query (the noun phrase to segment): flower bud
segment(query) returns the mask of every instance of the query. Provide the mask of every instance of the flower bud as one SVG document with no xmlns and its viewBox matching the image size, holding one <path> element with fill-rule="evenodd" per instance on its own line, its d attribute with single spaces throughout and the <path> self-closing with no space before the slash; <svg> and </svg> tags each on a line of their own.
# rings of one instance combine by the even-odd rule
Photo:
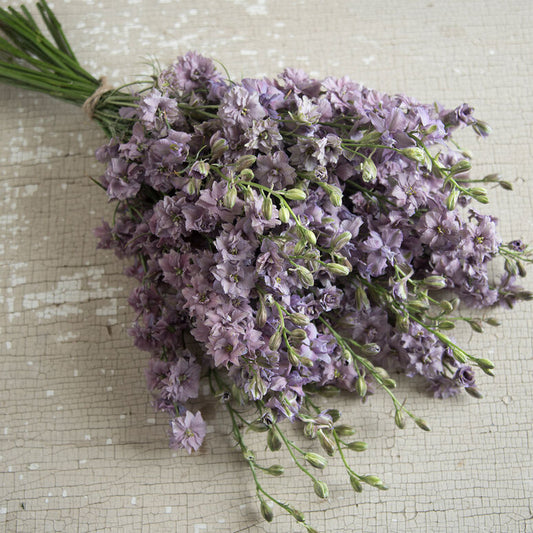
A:
<svg viewBox="0 0 533 533">
<path fill-rule="evenodd" d="M 279 218 L 282 223 L 288 223 L 288 222 L 290 218 L 290 213 L 288 209 L 284 206 L 282 206 L 279 210 Z"/>
<path fill-rule="evenodd" d="M 472 166 L 470 162 L 470 161 L 466 160 L 462 160 L 455 164 L 451 167 L 449 172 L 451 176 L 471 170 Z"/>
<path fill-rule="evenodd" d="M 283 475 L 284 471 L 284 467 L 281 465 L 273 464 L 275 465 L 272 465 L 267 469 L 264 471 L 270 475 L 277 477 Z"/>
<path fill-rule="evenodd" d="M 330 200 L 333 206 L 338 207 L 342 206 L 342 192 L 338 187 L 334 186 L 330 186 L 329 195 Z"/>
<path fill-rule="evenodd" d="M 304 434 L 307 438 L 312 439 L 316 438 L 316 426 L 311 422 L 310 422 L 305 425 L 304 430 Z"/>
<path fill-rule="evenodd" d="M 309 324 L 310 320 L 308 316 L 302 313 L 292 313 L 287 316 L 287 317 L 292 323 L 298 326 L 304 326 Z"/>
<path fill-rule="evenodd" d="M 485 189 L 481 187 L 473 187 L 469 189 L 468 190 L 469 194 L 476 200 L 481 203 L 486 204 L 489 202 L 486 189 Z"/>
<path fill-rule="evenodd" d="M 465 387 L 465 390 L 468 394 L 477 399 L 482 399 L 483 397 L 482 393 L 475 387 Z"/>
<path fill-rule="evenodd" d="M 468 322 L 472 330 L 478 333 L 483 333 L 483 329 L 481 325 L 478 321 L 473 320 L 469 320 Z"/>
<path fill-rule="evenodd" d="M 420 428 L 425 431 L 429 431 L 431 430 L 430 428 L 424 420 L 420 418 L 415 418 L 414 421 L 417 425 Z"/>
<path fill-rule="evenodd" d="M 327 461 L 325 458 L 318 454 L 311 452 L 309 452 L 304 455 L 304 459 L 312 466 L 315 468 L 320 469 L 324 469 L 327 465 Z"/>
<path fill-rule="evenodd" d="M 236 202 L 237 196 L 237 191 L 235 187 L 233 186 L 229 186 L 227 191 L 223 199 L 223 204 L 226 208 L 231 209 L 233 208 Z"/>
<path fill-rule="evenodd" d="M 272 522 L 274 515 L 272 510 L 270 506 L 263 500 L 261 500 L 260 508 L 263 518 L 268 522 Z"/>
<path fill-rule="evenodd" d="M 305 200 L 307 197 L 306 193 L 302 190 L 297 188 L 293 188 L 283 192 L 283 193 L 285 197 L 286 198 L 290 200 L 301 201 Z"/>
<path fill-rule="evenodd" d="M 344 424 L 340 424 L 342 425 L 335 426 L 334 429 L 337 434 L 338 435 L 342 437 L 352 436 L 356 433 L 355 429 L 351 426 Z"/>
<path fill-rule="evenodd" d="M 346 231 L 336 236 L 331 242 L 331 249 L 336 252 L 341 250 L 345 245 L 349 243 L 352 238 L 352 234 L 350 232 Z"/>
<path fill-rule="evenodd" d="M 211 158 L 216 160 L 220 158 L 228 149 L 228 144 L 226 140 L 222 138 L 219 138 L 212 144 L 211 149 Z"/>
<path fill-rule="evenodd" d="M 350 274 L 351 270 L 346 266 L 336 263 L 328 263 L 327 265 L 326 263 L 326 268 L 331 274 L 339 276 L 346 276 Z"/>
<path fill-rule="evenodd" d="M 266 323 L 268 317 L 267 316 L 267 311 L 265 306 L 262 300 L 260 300 L 258 309 L 256 315 L 256 324 L 259 329 L 263 328 Z"/>
<path fill-rule="evenodd" d="M 509 182 L 504 180 L 500 180 L 502 181 L 499 181 L 499 185 L 505 190 L 512 191 L 513 189 L 513 185 Z"/>
<path fill-rule="evenodd" d="M 455 323 L 449 320 L 443 320 L 438 323 L 438 329 L 445 330 L 450 330 L 455 328 Z"/>
<path fill-rule="evenodd" d="M 368 356 L 376 355 L 381 352 L 381 347 L 376 343 L 368 343 L 361 346 L 360 350 L 363 355 Z"/>
<path fill-rule="evenodd" d="M 439 276 L 433 275 L 434 276 L 429 276 L 424 279 L 423 283 L 426 287 L 437 290 L 442 289 L 444 289 L 447 285 L 446 280 L 443 276 Z"/>
<path fill-rule="evenodd" d="M 491 326 L 496 327 L 500 326 L 501 324 L 502 323 L 498 320 L 492 317 L 490 317 L 486 319 L 485 318 L 485 322 Z"/>
<path fill-rule="evenodd" d="M 363 489 L 361 484 L 357 477 L 352 474 L 350 474 L 350 483 L 354 491 L 359 493 L 362 492 Z"/>
<path fill-rule="evenodd" d="M 256 156 L 251 154 L 247 154 L 240 157 L 235 164 L 235 171 L 238 173 L 242 171 L 251 167 L 256 161 Z"/>
<path fill-rule="evenodd" d="M 409 317 L 407 314 L 397 314 L 396 316 L 395 325 L 397 330 L 403 333 L 408 333 L 410 324 Z"/>
<path fill-rule="evenodd" d="M 488 359 L 484 358 L 479 358 L 475 359 L 476 362 L 482 370 L 486 370 L 484 369 L 491 370 L 495 368 L 495 367 L 494 363 Z"/>
<path fill-rule="evenodd" d="M 428 157 L 426 153 L 421 148 L 417 147 L 408 147 L 399 151 L 407 158 L 417 162 L 423 164 L 431 170 L 431 161 Z"/>
<path fill-rule="evenodd" d="M 447 198 L 446 201 L 446 206 L 448 210 L 454 210 L 456 206 L 459 196 L 459 190 L 454 188 L 450 193 Z"/>
<path fill-rule="evenodd" d="M 527 274 L 527 272 L 523 264 L 520 260 L 516 260 L 516 264 L 519 276 L 521 277 L 525 277 Z"/>
<path fill-rule="evenodd" d="M 484 137 L 488 136 L 491 132 L 492 130 L 489 125 L 485 122 L 477 120 L 472 126 L 476 134 L 480 135 L 480 136 Z"/>
<path fill-rule="evenodd" d="M 314 232 L 306 228 L 302 228 L 302 235 L 305 239 L 306 241 L 312 245 L 316 245 L 317 240 L 315 235 Z"/>
<path fill-rule="evenodd" d="M 356 383 L 356 392 L 362 397 L 366 396 L 367 390 L 367 384 L 364 377 L 363 376 L 359 376 Z"/>
<path fill-rule="evenodd" d="M 300 365 L 301 363 L 300 359 L 297 353 L 292 347 L 288 347 L 287 352 L 287 357 L 290 364 L 295 367 Z"/>
<path fill-rule="evenodd" d="M 382 383 L 383 387 L 390 389 L 396 388 L 397 385 L 395 380 L 391 378 L 387 378 L 389 379 L 384 379 Z"/>
<path fill-rule="evenodd" d="M 296 343 L 294 344 L 299 345 L 307 339 L 307 334 L 304 329 L 298 328 L 294 330 L 293 330 L 289 333 L 289 337 L 290 341 Z"/>
<path fill-rule="evenodd" d="M 255 176 L 254 172 L 250 169 L 244 169 L 239 175 L 242 180 L 247 181 L 253 181 Z"/>
<path fill-rule="evenodd" d="M 326 452 L 328 456 L 333 456 L 335 448 L 335 443 L 332 438 L 321 429 L 320 428 L 317 432 L 318 439 L 322 447 Z"/>
<path fill-rule="evenodd" d="M 319 480 L 315 480 L 313 487 L 315 493 L 318 497 L 323 499 L 327 499 L 329 495 L 329 490 L 327 484 Z"/>
<path fill-rule="evenodd" d="M 281 344 L 282 337 L 282 333 L 280 329 L 277 329 L 274 333 L 270 338 L 269 343 L 269 348 L 273 351 L 277 351 L 279 348 Z"/>
<path fill-rule="evenodd" d="M 365 290 L 362 286 L 358 286 L 355 293 L 356 307 L 360 310 L 365 309 L 369 309 L 370 307 L 370 303 L 367 295 Z"/>
<path fill-rule="evenodd" d="M 266 220 L 270 220 L 272 217 L 273 209 L 273 205 L 271 197 L 269 195 L 264 197 L 262 207 L 262 211 L 263 215 Z"/>
<path fill-rule="evenodd" d="M 367 182 L 371 182 L 375 180 L 377 176 L 377 169 L 375 164 L 371 158 L 367 158 L 362 165 L 362 177 L 363 181 Z"/>
<path fill-rule="evenodd" d="M 378 477 L 373 475 L 368 475 L 366 476 L 362 476 L 360 480 L 374 487 L 376 487 L 383 484 L 382 480 Z"/>
<path fill-rule="evenodd" d="M 331 398 L 339 396 L 340 392 L 339 388 L 333 385 L 327 385 L 320 387 L 317 391 L 317 393 L 326 398 Z"/>
<path fill-rule="evenodd" d="M 396 410 L 395 415 L 395 423 L 398 428 L 403 429 L 405 428 L 405 419 L 401 410 Z"/>
<path fill-rule="evenodd" d="M 307 287 L 310 287 L 314 285 L 314 278 L 312 274 L 307 268 L 300 265 L 299 264 L 296 268 L 300 281 Z"/>
<path fill-rule="evenodd" d="M 452 304 L 448 301 L 446 300 L 444 300 L 440 302 L 439 305 L 443 312 L 447 314 L 452 312 L 454 308 Z"/>
<path fill-rule="evenodd" d="M 271 427 L 267 435 L 267 444 L 268 448 L 272 451 L 278 451 L 282 446 L 282 442 L 278 435 L 276 430 L 275 429 Z"/>
<path fill-rule="evenodd" d="M 347 446 L 350 450 L 358 452 L 362 452 L 367 450 L 368 446 L 366 442 L 360 441 L 354 441 L 352 442 L 347 444 Z"/>
</svg>

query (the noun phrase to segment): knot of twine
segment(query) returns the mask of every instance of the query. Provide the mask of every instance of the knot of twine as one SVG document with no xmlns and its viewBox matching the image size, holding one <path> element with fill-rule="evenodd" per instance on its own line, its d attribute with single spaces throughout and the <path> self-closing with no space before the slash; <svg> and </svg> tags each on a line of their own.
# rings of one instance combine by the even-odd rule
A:
<svg viewBox="0 0 533 533">
<path fill-rule="evenodd" d="M 112 89 L 112 86 L 107 83 L 107 78 L 103 75 L 99 80 L 100 84 L 90 97 L 86 99 L 82 106 L 83 110 L 90 119 L 93 119 L 95 109 L 103 94 L 107 92 Z"/>
</svg>

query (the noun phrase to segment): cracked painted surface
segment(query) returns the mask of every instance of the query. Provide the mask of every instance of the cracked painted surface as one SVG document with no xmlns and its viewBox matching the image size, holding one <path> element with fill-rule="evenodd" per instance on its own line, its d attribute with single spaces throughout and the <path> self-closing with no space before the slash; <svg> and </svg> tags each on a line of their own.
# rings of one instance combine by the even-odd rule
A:
<svg viewBox="0 0 533 533">
<path fill-rule="evenodd" d="M 48 531 L 113 532 L 291 532 L 299 529 L 283 515 L 267 526 L 260 518 L 249 473 L 232 445 L 226 418 L 212 403 L 203 409 L 208 423 L 207 443 L 196 457 L 167 449 L 166 418 L 153 412 L 143 378 L 145 355 L 134 348 L 126 332 L 133 317 L 126 300 L 132 283 L 121 275 L 123 266 L 110 253 L 96 250 L 92 229 L 113 210 L 88 178 L 102 171 L 91 155 L 105 139 L 79 110 L 46 97 L 0 87 L 0 495 L 0 529 L 10 532 Z M 116 85 L 150 73 L 150 58 L 157 57 L 163 65 L 191 47 L 224 63 L 234 77 L 275 74 L 284 67 L 300 67 L 317 76 L 344 75 L 388 92 L 403 92 L 424 101 L 437 100 L 450 107 L 468 101 L 495 132 L 486 142 L 466 136 L 464 144 L 473 151 L 480 176 L 497 170 L 514 183 L 515 192 L 493 191 L 490 209 L 499 216 L 502 236 L 533 241 L 533 189 L 529 178 L 532 153 L 533 3 L 517 0 L 506 7 L 496 1 L 404 3 L 397 0 L 385 2 L 246 0 L 159 0 L 155 2 L 136 0 L 56 0 L 53 5 L 81 62 L 99 76 L 106 75 Z M 339 401 L 346 422 L 354 424 L 371 449 L 352 458 L 356 471 L 381 475 L 391 488 L 386 493 L 369 490 L 354 496 L 338 463 L 332 461 L 323 479 L 330 485 L 331 500 L 321 503 L 288 461 L 286 479 L 265 482 L 283 500 L 291 500 L 320 531 L 410 532 L 419 531 L 533 532 L 533 463 L 531 459 L 533 407 L 533 308 L 524 304 L 513 311 L 494 311 L 504 326 L 480 336 L 461 333 L 461 342 L 498 363 L 496 378 L 479 378 L 486 399 L 477 402 L 468 396 L 441 402 L 425 397 L 414 383 L 401 383 L 399 397 L 408 399 L 413 411 L 429 421 L 434 431 L 424 434 L 410 426 L 401 433 L 391 422 L 392 405 L 380 393 L 363 405 L 346 397 Z M 263 461 L 280 462 L 279 456 L 266 456 L 262 436 L 250 435 L 252 446 Z"/>
</svg>

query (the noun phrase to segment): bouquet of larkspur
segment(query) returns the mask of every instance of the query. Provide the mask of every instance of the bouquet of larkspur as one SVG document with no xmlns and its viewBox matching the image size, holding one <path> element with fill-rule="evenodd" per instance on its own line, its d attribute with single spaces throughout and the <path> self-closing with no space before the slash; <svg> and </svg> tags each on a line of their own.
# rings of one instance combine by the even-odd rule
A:
<svg viewBox="0 0 533 533">
<path fill-rule="evenodd" d="M 430 428 L 394 395 L 395 373 L 421 378 L 436 397 L 445 398 L 463 391 L 480 398 L 474 375 L 476 366 L 491 376 L 494 365 L 488 359 L 471 355 L 452 340 L 448 331 L 464 321 L 476 332 L 500 324 L 494 318 L 465 316 L 458 312 L 459 301 L 477 309 L 532 299 L 516 282 L 532 253 L 520 240 L 505 242 L 496 233 L 496 218 L 478 211 L 475 205 L 489 202 L 483 183 L 513 188 L 497 174 L 473 178 L 469 153 L 454 142 L 453 131 L 468 126 L 484 138 L 490 130 L 465 103 L 454 109 L 422 104 L 407 96 L 388 96 L 345 78 L 312 79 L 301 71 L 287 69 L 274 79 L 245 79 L 236 83 L 218 71 L 213 61 L 192 51 L 132 90 L 111 88 L 82 69 L 45 0 L 36 4 L 54 42 L 45 37 L 27 8 L 0 10 L 0 81 L 80 104 L 111 138 L 95 155 L 107 168 L 97 183 L 116 205 L 113 219 L 96 230 L 100 246 L 130 260 L 126 273 L 139 281 L 128 300 L 136 314 L 131 332 L 136 346 L 150 354 L 146 375 L 156 408 L 170 414 L 170 446 L 198 451 L 207 431 L 201 412 L 190 406 L 204 380 L 230 417 L 233 435 L 253 476 L 263 518 L 271 522 L 275 503 L 309 531 L 314 531 L 301 512 L 263 489 L 259 474 L 282 475 L 282 465 L 261 466 L 245 442 L 246 430 L 264 432 L 269 450 L 284 449 L 311 482 L 317 497 L 328 498 L 328 487 L 316 474 L 327 465 L 326 456 L 338 455 L 356 493 L 365 485 L 387 489 L 379 476 L 358 474 L 347 462 L 348 451 L 365 451 L 366 443 L 352 439 L 356 429 L 343 423 L 331 400 L 343 390 L 361 399 L 381 388 L 391 397 L 399 429 L 411 418 L 423 431 Z M 299 422 L 305 438 L 317 443 L 314 452 L 286 437 L 282 421 Z M 496 257 L 503 257 L 504 271 L 498 280 L 490 279 L 489 266 Z"/>
</svg>

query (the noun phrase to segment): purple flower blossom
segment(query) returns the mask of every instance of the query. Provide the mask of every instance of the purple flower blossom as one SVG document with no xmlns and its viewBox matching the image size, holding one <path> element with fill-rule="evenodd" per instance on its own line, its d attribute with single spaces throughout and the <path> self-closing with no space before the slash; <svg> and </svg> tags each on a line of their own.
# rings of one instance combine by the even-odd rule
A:
<svg viewBox="0 0 533 533">
<path fill-rule="evenodd" d="M 176 449 L 184 448 L 189 454 L 199 449 L 205 437 L 207 428 L 205 423 L 199 411 L 194 414 L 187 410 L 184 416 L 179 416 L 171 420 L 170 447 Z"/>
</svg>

